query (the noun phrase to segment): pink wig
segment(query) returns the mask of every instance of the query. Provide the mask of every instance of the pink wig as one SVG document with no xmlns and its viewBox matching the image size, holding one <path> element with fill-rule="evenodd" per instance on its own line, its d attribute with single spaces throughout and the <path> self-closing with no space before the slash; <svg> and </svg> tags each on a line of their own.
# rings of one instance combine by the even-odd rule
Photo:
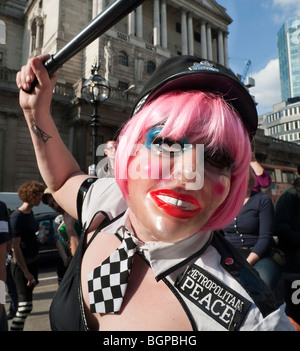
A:
<svg viewBox="0 0 300 351">
<path fill-rule="evenodd" d="M 242 208 L 247 189 L 251 151 L 249 137 L 236 111 L 219 95 L 197 91 L 184 92 L 174 91 L 161 96 L 146 106 L 128 121 L 120 133 L 116 155 L 116 179 L 125 199 L 129 198 L 126 175 L 131 156 L 135 154 L 136 145 L 142 142 L 148 130 L 157 125 L 164 125 L 159 137 L 168 137 L 176 142 L 185 138 L 191 143 L 204 144 L 205 148 L 213 152 L 223 152 L 233 160 L 231 176 L 231 185 L 229 194 L 223 203 L 217 210 L 200 231 L 221 229 L 229 224 Z"/>
</svg>

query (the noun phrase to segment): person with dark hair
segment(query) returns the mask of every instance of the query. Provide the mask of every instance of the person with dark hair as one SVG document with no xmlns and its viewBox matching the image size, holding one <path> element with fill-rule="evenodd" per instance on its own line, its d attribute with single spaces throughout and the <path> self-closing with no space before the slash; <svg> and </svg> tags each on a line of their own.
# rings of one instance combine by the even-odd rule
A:
<svg viewBox="0 0 300 351">
<path fill-rule="evenodd" d="M 225 238 L 233 245 L 258 272 L 263 281 L 269 286 L 273 292 L 280 278 L 281 274 L 280 268 L 276 261 L 272 258 L 272 251 L 276 246 L 274 238 L 274 226 L 275 214 L 273 202 L 269 196 L 259 191 L 253 190 L 253 184 L 257 181 L 252 169 L 250 171 L 250 179 L 247 193 L 242 210 L 227 227 L 223 229 Z"/>
<path fill-rule="evenodd" d="M 285 254 L 286 265 L 283 269 L 285 273 L 286 278 L 284 282 L 286 306 L 286 311 L 289 317 L 293 319 L 298 324 L 298 328 L 300 331 L 300 304 L 296 304 L 292 299 L 292 296 L 295 291 L 292 286 L 293 281 L 300 281 L 300 178 L 296 178 L 291 187 L 286 189 L 279 197 L 275 205 L 275 230 L 279 240 L 278 246 Z"/>
<path fill-rule="evenodd" d="M 12 230 L 12 243 L 13 257 L 11 265 L 12 275 L 15 281 L 18 295 L 18 309 L 15 316 L 12 321 L 11 330 L 15 331 L 19 331 L 23 330 L 25 321 L 32 309 L 33 289 L 38 283 L 38 272 L 39 268 L 38 253 L 38 243 L 36 235 L 38 227 L 33 214 L 32 208 L 39 205 L 45 188 L 42 183 L 34 182 L 23 183 L 18 190 L 18 194 L 23 203 L 17 210 L 12 213 L 10 218 Z"/>
<path fill-rule="evenodd" d="M 256 159 L 255 152 L 253 148 L 251 155 L 251 160 L 250 165 L 254 173 L 254 175 L 255 181 L 251 191 L 257 192 L 261 192 L 261 188 L 268 188 L 271 184 L 271 179 L 270 175 L 264 168 Z"/>
<path fill-rule="evenodd" d="M 289 270 L 297 272 L 300 272 L 300 178 L 296 178 L 293 183 L 293 185 L 285 190 L 279 197 L 275 205 L 275 228 L 279 241 L 278 245 L 286 254 L 286 265 Z"/>
<path fill-rule="evenodd" d="M 50 317 L 52 330 L 183 330 L 295 330 L 285 314 L 283 306 L 278 307 L 272 294 L 253 269 L 217 231 L 229 224 L 242 208 L 247 189 L 251 154 L 250 141 L 256 132 L 258 119 L 255 104 L 248 92 L 231 70 L 215 62 L 192 56 L 177 56 L 165 61 L 155 72 L 140 94 L 131 117 L 118 136 L 115 163 L 115 178 L 92 178 L 83 173 L 61 140 L 50 113 L 51 98 L 56 78 L 48 75 L 43 65 L 48 56 L 41 56 L 30 60 L 17 75 L 17 84 L 20 89 L 26 89 L 36 76 L 39 83 L 31 96 L 20 90 L 20 103 L 32 137 L 41 174 L 56 200 L 66 211 L 83 223 L 85 233 L 51 306 Z M 65 167 L 54 167 L 62 161 Z"/>
</svg>

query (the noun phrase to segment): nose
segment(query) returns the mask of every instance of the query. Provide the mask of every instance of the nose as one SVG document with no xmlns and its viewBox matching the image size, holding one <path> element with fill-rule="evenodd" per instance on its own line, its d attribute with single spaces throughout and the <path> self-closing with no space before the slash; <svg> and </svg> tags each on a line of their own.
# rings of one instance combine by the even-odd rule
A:
<svg viewBox="0 0 300 351">
<path fill-rule="evenodd" d="M 171 179 L 179 181 L 182 184 L 184 184 L 187 190 L 199 190 L 203 187 L 204 181 L 204 145 L 199 144 L 187 151 L 184 151 L 181 156 L 176 157 L 173 159 L 173 163 L 171 171 Z"/>
</svg>

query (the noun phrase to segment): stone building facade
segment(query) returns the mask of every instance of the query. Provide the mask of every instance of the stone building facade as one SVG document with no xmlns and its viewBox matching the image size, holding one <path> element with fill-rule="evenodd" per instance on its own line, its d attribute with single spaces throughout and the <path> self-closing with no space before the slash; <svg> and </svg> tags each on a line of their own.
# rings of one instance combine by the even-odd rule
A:
<svg viewBox="0 0 300 351">
<path fill-rule="evenodd" d="M 170 57 L 183 54 L 194 54 L 201 57 L 213 60 L 228 66 L 228 26 L 232 21 L 223 7 L 213 0 L 146 0 L 143 4 L 63 65 L 57 72 L 58 78 L 51 108 L 54 119 L 63 140 L 80 165 L 84 172 L 92 162 L 91 119 L 93 108 L 81 97 L 81 88 L 84 82 L 90 75 L 92 65 L 96 62 L 101 62 L 99 74 L 109 81 L 111 88 L 110 97 L 99 107 L 100 123 L 98 144 L 102 144 L 106 139 L 114 137 L 129 115 L 137 96 L 155 69 L 165 60 Z M 23 182 L 41 179 L 38 171 L 31 141 L 18 101 L 18 90 L 15 84 L 15 76 L 20 67 L 27 62 L 28 58 L 43 53 L 55 54 L 69 42 L 76 34 L 111 2 L 110 0 L 0 0 L 0 183 L 0 191 L 16 191 Z M 260 137 L 257 146 L 263 148 L 273 143 L 262 142 Z M 260 152 L 268 158 L 271 153 L 265 149 Z M 284 159 L 289 159 L 285 154 Z"/>
<path fill-rule="evenodd" d="M 58 72 L 58 81 L 54 92 L 52 111 L 55 122 L 64 141 L 79 163 L 84 172 L 92 162 L 91 137 L 90 126 L 92 107 L 81 98 L 81 88 L 83 83 L 90 75 L 91 67 L 95 61 L 101 62 L 100 75 L 108 80 L 112 88 L 110 98 L 99 106 L 100 124 L 98 144 L 114 136 L 128 117 L 136 97 L 157 66 L 169 57 L 180 54 L 194 54 L 217 61 L 228 66 L 227 29 L 232 20 L 227 14 L 225 9 L 214 0 L 146 0 L 143 4 L 63 65 Z M 79 32 L 83 27 L 113 1 L 107 0 L 0 0 L 0 150 L 0 191 L 16 191 L 19 185 L 28 180 L 40 179 L 29 134 L 18 103 L 18 92 L 15 82 L 15 75 L 22 65 L 26 63 L 28 58 L 43 53 L 55 54 Z"/>
<path fill-rule="evenodd" d="M 300 144 L 300 97 L 295 98 L 291 98 L 284 102 L 277 104 L 273 105 L 273 111 L 264 115 L 260 116 L 260 128 L 265 130 L 265 135 L 269 136 L 294 143 Z"/>
</svg>

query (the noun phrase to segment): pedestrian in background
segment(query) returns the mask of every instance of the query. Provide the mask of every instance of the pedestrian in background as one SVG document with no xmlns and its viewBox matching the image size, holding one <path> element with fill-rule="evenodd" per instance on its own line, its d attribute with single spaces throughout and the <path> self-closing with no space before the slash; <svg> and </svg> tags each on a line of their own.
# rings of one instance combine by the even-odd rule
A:
<svg viewBox="0 0 300 351">
<path fill-rule="evenodd" d="M 254 142 L 252 142 L 251 145 L 251 160 L 250 165 L 253 171 L 253 176 L 254 174 L 255 181 L 252 188 L 252 191 L 259 192 L 261 191 L 261 188 L 268 188 L 271 184 L 271 178 L 269 174 L 264 168 L 256 159 L 254 146 Z"/>
<path fill-rule="evenodd" d="M 274 233 L 274 224 L 275 216 L 273 203 L 270 197 L 262 192 L 253 190 L 253 186 L 256 181 L 255 176 L 251 168 L 250 175 L 250 179 L 247 193 L 242 210 L 229 225 L 223 229 L 225 237 L 230 243 L 234 245 L 241 254 L 258 272 L 263 281 L 267 284 L 273 292 L 280 278 L 281 274 L 280 267 L 277 262 L 273 259 L 272 254 L 276 246 L 275 241 L 273 237 Z"/>
<path fill-rule="evenodd" d="M 11 266 L 13 277 L 15 281 L 18 295 L 18 309 L 16 314 L 12 321 L 11 330 L 19 331 L 23 330 L 25 321 L 32 309 L 33 289 L 38 283 L 38 243 L 36 233 L 38 229 L 32 210 L 33 206 L 39 206 L 45 188 L 42 183 L 33 181 L 22 184 L 18 190 L 18 196 L 24 202 L 17 210 L 12 213 L 10 218 L 12 229 L 12 240 L 13 260 Z"/>
<path fill-rule="evenodd" d="M 0 200 L 0 285 L 1 283 L 0 290 L 0 331 L 7 331 L 8 329 L 6 312 L 5 311 L 5 306 L 3 303 L 2 299 L 5 298 L 5 294 L 6 272 L 6 260 L 7 244 L 11 239 L 11 231 L 8 212 L 6 205 Z"/>
<path fill-rule="evenodd" d="M 11 239 L 7 244 L 6 265 L 6 284 L 8 296 L 9 296 L 10 300 L 9 310 L 7 312 L 7 320 L 11 320 L 16 314 L 18 306 L 18 296 L 16 287 L 15 282 L 12 276 L 11 268 L 12 256 L 12 246 Z"/>
<path fill-rule="evenodd" d="M 299 280 L 300 282 L 300 178 L 296 178 L 292 186 L 283 192 L 278 199 L 275 205 L 275 228 L 279 241 L 278 246 L 285 254 L 286 264 L 284 268 L 284 271 L 286 278 L 284 282 L 285 291 L 286 311 L 287 315 L 297 322 L 300 331 L 300 304 L 295 304 L 292 299 L 292 296 L 295 291 L 292 287 L 293 282 Z"/>
<path fill-rule="evenodd" d="M 42 202 L 50 207 L 59 214 L 58 215 L 53 222 L 56 224 L 56 228 L 54 230 L 54 235 L 56 247 L 59 255 L 58 256 L 57 268 L 58 284 L 60 284 L 67 269 L 70 263 L 71 259 L 74 255 L 78 246 L 80 236 L 82 232 L 81 228 L 78 222 L 60 207 L 53 197 L 49 189 L 50 188 L 46 188 L 42 197 Z"/>
<path fill-rule="evenodd" d="M 101 165 L 97 171 L 97 176 L 100 178 L 114 178 L 115 176 L 114 170 L 115 168 L 114 162 L 115 163 L 116 143 L 114 140 L 108 140 L 105 145 L 104 151 L 104 155 L 108 156 L 101 161 L 100 160 Z"/>
</svg>

